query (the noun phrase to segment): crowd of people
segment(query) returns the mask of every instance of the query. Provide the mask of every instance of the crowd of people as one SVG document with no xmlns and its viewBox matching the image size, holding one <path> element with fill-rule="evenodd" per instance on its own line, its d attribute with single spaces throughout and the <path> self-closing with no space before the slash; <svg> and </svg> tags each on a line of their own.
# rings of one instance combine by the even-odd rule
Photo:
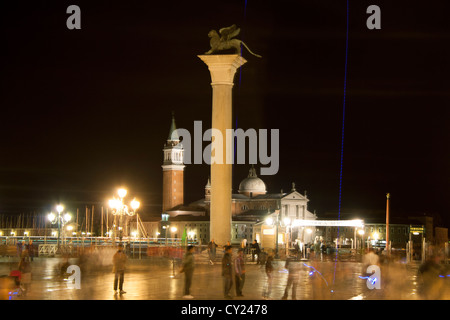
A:
<svg viewBox="0 0 450 320">
<path fill-rule="evenodd" d="M 223 280 L 223 298 L 232 299 L 232 289 L 234 285 L 235 297 L 244 297 L 244 288 L 246 280 L 246 266 L 250 261 L 261 266 L 265 273 L 265 282 L 262 293 L 262 299 L 271 299 L 274 274 L 275 251 L 271 249 L 266 251 L 260 248 L 259 243 L 255 240 L 250 244 L 243 240 L 233 255 L 233 248 L 230 243 L 220 246 L 212 238 L 207 248 L 208 252 L 209 264 L 214 265 L 217 259 L 217 250 L 222 249 L 221 260 L 221 273 Z M 293 246 L 292 254 L 285 259 L 284 269 L 288 274 L 282 299 L 288 299 L 289 294 L 293 300 L 297 299 L 297 288 L 299 281 L 299 276 L 302 266 L 299 262 L 310 259 L 310 265 L 302 264 L 307 267 L 313 284 L 312 297 L 319 299 L 328 299 L 330 292 L 327 281 L 321 273 L 314 267 L 314 263 L 322 261 L 317 252 L 323 253 L 321 247 L 314 248 L 311 252 L 307 246 L 300 248 L 296 242 Z M 431 253 L 420 267 L 417 274 L 419 282 L 419 293 L 422 299 L 441 299 L 450 273 L 447 265 L 442 263 L 440 255 Z M 398 268 L 391 268 L 392 257 L 388 256 L 383 252 L 368 248 L 362 259 L 361 279 L 371 279 L 375 277 L 366 271 L 370 267 L 379 266 L 383 271 L 383 288 L 399 284 Z M 11 271 L 10 279 L 15 281 L 9 286 L 15 286 L 20 294 L 24 296 L 28 293 L 31 282 L 33 255 L 30 244 L 21 244 L 17 249 L 17 253 L 20 258 L 17 268 Z M 113 254 L 112 259 L 114 278 L 113 287 L 114 293 L 122 295 L 126 293 L 124 289 L 125 275 L 128 257 L 123 245 L 119 244 L 117 251 Z M 188 246 L 185 251 L 179 273 L 184 275 L 183 299 L 194 299 L 191 291 L 195 268 L 195 246 Z M 62 264 L 61 270 L 66 270 L 69 264 L 67 255 Z M 84 264 L 84 256 L 79 258 L 80 265 Z M 315 264 L 319 268 L 320 264 Z"/>
</svg>

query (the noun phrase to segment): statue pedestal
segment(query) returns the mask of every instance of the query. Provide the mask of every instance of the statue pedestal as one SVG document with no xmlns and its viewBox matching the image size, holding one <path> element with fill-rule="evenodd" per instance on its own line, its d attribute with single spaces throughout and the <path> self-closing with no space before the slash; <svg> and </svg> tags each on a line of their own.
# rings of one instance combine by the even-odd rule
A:
<svg viewBox="0 0 450 320">
<path fill-rule="evenodd" d="M 223 140 L 223 148 L 222 153 L 223 159 L 222 164 L 211 163 L 211 191 L 210 214 L 210 239 L 214 239 L 217 244 L 221 245 L 225 245 L 227 241 L 231 242 L 232 200 L 232 164 L 227 164 L 226 155 L 233 155 L 232 145 L 226 143 L 226 129 L 232 129 L 232 88 L 234 84 L 233 80 L 237 69 L 247 62 L 242 56 L 235 54 L 228 55 L 199 55 L 198 57 L 208 66 L 212 80 L 211 85 L 213 89 L 212 104 L 212 128 L 219 130 L 222 134 Z"/>
</svg>

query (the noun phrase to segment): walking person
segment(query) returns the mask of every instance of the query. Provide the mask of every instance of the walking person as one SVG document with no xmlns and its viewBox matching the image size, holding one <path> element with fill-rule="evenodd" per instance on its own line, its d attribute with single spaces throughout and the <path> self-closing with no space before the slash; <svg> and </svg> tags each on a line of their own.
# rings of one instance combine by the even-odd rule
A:
<svg viewBox="0 0 450 320">
<path fill-rule="evenodd" d="M 184 291 L 184 295 L 183 298 L 187 299 L 191 299 L 195 298 L 190 294 L 190 289 L 192 282 L 192 278 L 194 270 L 195 263 L 194 254 L 194 246 L 188 246 L 186 254 L 183 261 L 182 267 L 180 271 L 180 273 L 185 273 Z"/>
<path fill-rule="evenodd" d="M 123 245 L 119 243 L 118 251 L 114 254 L 113 259 L 113 266 L 114 264 L 113 270 L 115 274 L 114 281 L 114 290 L 116 295 L 117 293 L 117 288 L 119 288 L 119 294 L 123 294 L 127 293 L 123 290 L 124 277 L 125 267 L 128 259 L 123 249 Z"/>
<path fill-rule="evenodd" d="M 247 253 L 247 239 L 243 239 L 241 242 L 240 246 L 242 247 L 240 248 L 244 250 L 244 255 L 248 254 Z"/>
<path fill-rule="evenodd" d="M 259 264 L 260 260 L 260 248 L 258 243 L 255 239 L 252 245 L 252 262 L 256 261 L 255 260 L 255 255 L 257 259 L 257 264 Z"/>
<path fill-rule="evenodd" d="M 222 275 L 224 278 L 224 298 L 228 299 L 232 299 L 230 292 L 232 285 L 232 276 L 233 272 L 232 263 L 232 247 L 230 246 L 226 246 L 225 249 L 225 253 L 222 259 Z"/>
<path fill-rule="evenodd" d="M 296 239 L 294 246 L 296 258 L 298 260 L 300 260 L 301 256 L 301 249 L 299 245 L 299 243 Z"/>
<path fill-rule="evenodd" d="M 240 248 L 238 252 L 238 254 L 235 260 L 235 286 L 236 294 L 239 298 L 243 296 L 242 292 L 245 281 L 245 272 L 246 272 L 245 268 L 244 249 Z"/>
<path fill-rule="evenodd" d="M 263 293 L 263 299 L 270 299 L 271 291 L 272 290 L 273 274 L 274 267 L 273 266 L 274 254 L 273 250 L 269 250 L 268 255 L 265 266 L 265 270 L 267 277 L 267 285 Z"/>
<path fill-rule="evenodd" d="M 212 238 L 208 245 L 208 252 L 210 261 L 209 261 L 211 265 L 213 265 L 216 257 L 216 249 L 218 246 L 215 242 Z"/>
<path fill-rule="evenodd" d="M 20 283 L 23 295 L 25 295 L 28 293 L 31 282 L 31 270 L 32 270 L 30 258 L 28 251 L 26 249 L 22 251 L 21 258 L 18 268 L 21 274 Z"/>
<path fill-rule="evenodd" d="M 296 294 L 297 286 L 299 278 L 299 262 L 296 262 L 290 259 L 287 259 L 286 262 L 285 268 L 288 269 L 289 275 L 288 274 L 288 279 L 285 290 L 282 300 L 287 300 L 289 291 L 291 286 L 292 286 L 292 300 L 296 300 Z"/>
</svg>

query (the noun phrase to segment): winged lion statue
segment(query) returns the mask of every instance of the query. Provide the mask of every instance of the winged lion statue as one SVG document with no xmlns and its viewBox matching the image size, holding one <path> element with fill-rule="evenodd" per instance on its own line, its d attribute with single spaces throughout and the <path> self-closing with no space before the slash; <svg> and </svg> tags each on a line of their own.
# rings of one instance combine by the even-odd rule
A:
<svg viewBox="0 0 450 320">
<path fill-rule="evenodd" d="M 208 37 L 211 38 L 210 43 L 211 49 L 204 54 L 212 54 L 216 52 L 231 49 L 235 49 L 236 53 L 241 54 L 241 44 L 253 55 L 257 57 L 261 58 L 261 56 L 252 52 L 246 44 L 242 41 L 238 39 L 232 39 L 240 33 L 240 29 L 234 23 L 232 26 L 219 29 L 219 34 L 216 30 L 212 30 L 208 33 Z"/>
</svg>

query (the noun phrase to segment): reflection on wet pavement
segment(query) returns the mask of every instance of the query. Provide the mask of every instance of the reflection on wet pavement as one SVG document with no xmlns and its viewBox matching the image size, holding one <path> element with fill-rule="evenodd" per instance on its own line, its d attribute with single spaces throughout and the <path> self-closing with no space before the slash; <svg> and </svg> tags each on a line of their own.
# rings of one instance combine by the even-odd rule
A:
<svg viewBox="0 0 450 320">
<path fill-rule="evenodd" d="M 81 265 L 81 289 L 71 289 L 68 285 L 67 275 L 62 275 L 60 271 L 63 260 L 59 258 L 35 258 L 32 264 L 32 281 L 30 289 L 26 296 L 14 297 L 19 300 L 177 300 L 183 298 L 184 274 L 179 274 L 179 260 L 174 271 L 171 260 L 166 258 L 144 259 L 130 259 L 125 274 L 124 288 L 125 294 L 115 294 L 113 290 L 114 275 L 110 264 L 106 263 Z M 324 299 L 382 300 L 391 299 L 413 300 L 421 299 L 419 292 L 420 280 L 417 276 L 418 264 L 394 264 L 382 266 L 381 290 L 368 290 L 365 279 L 361 279 L 363 265 L 358 262 L 305 261 L 299 262 L 297 291 L 296 299 L 301 300 Z M 206 264 L 196 264 L 191 291 L 195 300 L 223 300 L 223 279 L 221 273 L 221 262 L 212 265 Z M 243 293 L 245 297 L 236 297 L 233 285 L 232 292 L 235 300 L 263 300 L 263 291 L 267 284 L 267 279 L 264 266 L 248 263 L 246 267 L 246 278 Z M 282 299 L 289 275 L 284 267 L 285 261 L 276 261 L 270 299 Z M 0 264 L 0 275 L 6 275 L 15 268 L 15 262 L 3 260 Z M 440 290 L 444 290 L 441 295 L 442 299 L 450 299 L 449 278 L 444 278 L 445 284 Z M 70 259 L 69 264 L 78 264 L 78 259 Z"/>
</svg>

